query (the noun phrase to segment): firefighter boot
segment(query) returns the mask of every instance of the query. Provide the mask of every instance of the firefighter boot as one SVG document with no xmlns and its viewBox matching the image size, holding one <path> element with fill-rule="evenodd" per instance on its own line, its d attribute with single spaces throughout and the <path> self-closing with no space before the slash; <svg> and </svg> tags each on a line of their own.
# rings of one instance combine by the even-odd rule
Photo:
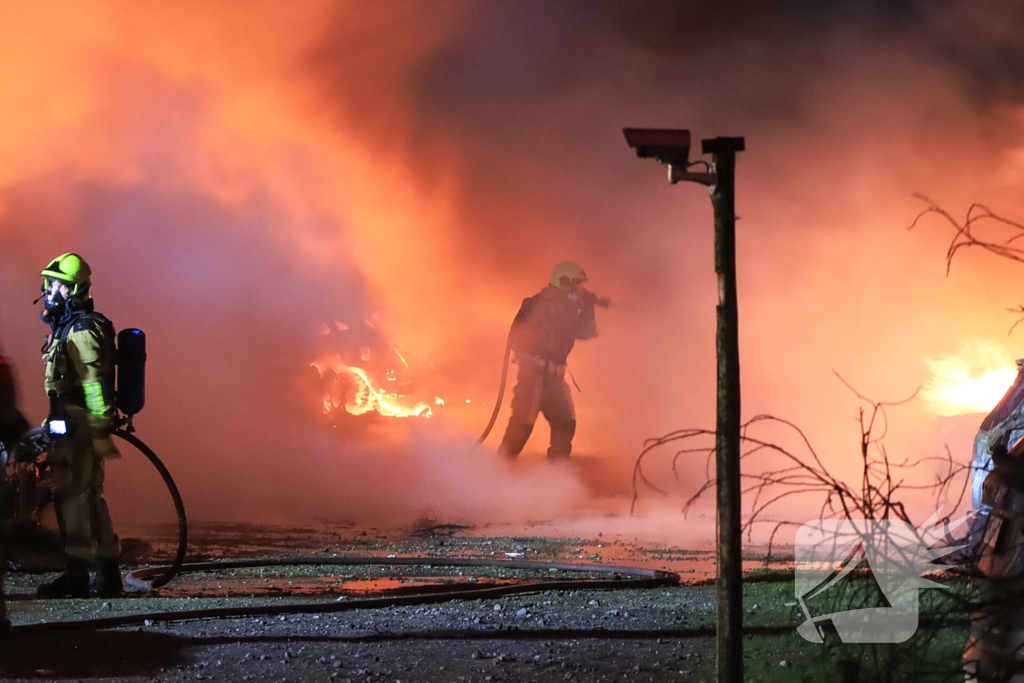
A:
<svg viewBox="0 0 1024 683">
<path fill-rule="evenodd" d="M 124 590 L 121 573 L 117 561 L 101 563 L 98 571 L 94 579 L 90 584 L 90 588 L 94 590 L 97 597 L 106 598 L 124 597 Z"/>
<path fill-rule="evenodd" d="M 37 596 L 44 598 L 89 598 L 89 577 L 88 566 L 84 561 L 70 557 L 66 563 L 65 572 L 52 581 L 40 585 L 37 589 Z"/>
<path fill-rule="evenodd" d="M 516 424 L 512 421 L 510 421 L 498 450 L 499 455 L 510 462 L 514 462 L 525 446 L 533 429 L 533 424 Z"/>
<path fill-rule="evenodd" d="M 568 462 L 570 457 L 572 446 L 572 441 L 576 428 L 576 420 L 563 420 L 561 421 L 552 421 L 550 425 L 551 430 L 550 443 L 547 453 L 547 457 L 550 462 Z"/>
</svg>

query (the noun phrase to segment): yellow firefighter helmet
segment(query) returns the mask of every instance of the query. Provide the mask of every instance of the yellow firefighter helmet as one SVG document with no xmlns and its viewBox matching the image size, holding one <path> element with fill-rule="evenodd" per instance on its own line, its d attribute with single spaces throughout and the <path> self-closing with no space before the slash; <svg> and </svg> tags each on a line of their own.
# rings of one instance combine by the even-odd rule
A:
<svg viewBox="0 0 1024 683">
<path fill-rule="evenodd" d="M 66 253 L 52 260 L 40 274 L 44 279 L 44 291 L 48 289 L 49 281 L 57 280 L 67 284 L 70 290 L 70 298 L 87 298 L 91 283 L 91 269 L 82 257 L 73 253 Z"/>
<path fill-rule="evenodd" d="M 561 262 L 554 267 L 551 277 L 550 284 L 563 290 L 567 290 L 573 285 L 577 285 L 588 280 L 586 274 L 580 266 L 573 262 Z"/>
</svg>

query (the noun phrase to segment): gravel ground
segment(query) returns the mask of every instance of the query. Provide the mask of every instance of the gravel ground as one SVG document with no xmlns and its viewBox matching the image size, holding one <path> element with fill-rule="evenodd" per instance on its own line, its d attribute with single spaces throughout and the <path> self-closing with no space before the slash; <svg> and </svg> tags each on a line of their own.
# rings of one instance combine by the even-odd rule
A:
<svg viewBox="0 0 1024 683">
<path fill-rule="evenodd" d="M 709 554 L 670 548 L 645 548 L 619 540 L 488 537 L 469 529 L 454 537 L 332 527 L 257 529 L 253 527 L 197 525 L 193 531 L 192 559 L 246 558 L 317 553 L 451 556 L 625 564 L 684 572 L 691 585 L 658 589 L 546 591 L 493 600 L 456 600 L 441 604 L 294 616 L 156 623 L 136 628 L 13 638 L 0 646 L 0 676 L 3 680 L 224 681 L 712 681 L 715 641 L 707 635 L 715 621 L 714 587 L 705 582 L 714 569 Z M 383 576 L 387 592 L 417 592 L 421 583 L 438 582 L 537 579 L 537 574 L 503 571 L 435 570 L 362 567 L 340 568 L 299 568 L 221 572 L 211 576 L 183 577 L 165 591 L 110 600 L 35 600 L 34 587 L 54 574 L 15 572 L 9 576 L 12 619 L 18 624 L 213 607 L 347 600 L 372 594 Z M 749 623 L 796 625 L 798 615 L 778 597 L 791 594 L 791 585 L 753 584 L 745 599 Z M 794 653 L 778 655 L 770 650 L 771 677 L 753 664 L 750 680 L 792 680 Z M 146 542 L 130 544 L 144 554 L 134 560 L 157 562 L 170 554 L 171 536 L 151 533 Z"/>
<path fill-rule="evenodd" d="M 11 678 L 146 680 L 404 681 L 703 680 L 685 673 L 713 657 L 713 641 L 706 638 L 674 638 L 643 631 L 705 624 L 713 616 L 712 587 L 636 591 L 545 593 L 491 601 L 456 601 L 438 606 L 361 610 L 338 614 L 158 624 L 138 629 L 53 636 L 46 640 L 20 638 L 1 648 L 4 676 Z M 147 599 L 54 601 L 66 604 L 46 608 L 51 619 L 137 611 L 140 601 L 149 609 L 174 609 L 181 599 Z M 239 603 L 240 598 L 187 599 L 188 608 Z"/>
</svg>

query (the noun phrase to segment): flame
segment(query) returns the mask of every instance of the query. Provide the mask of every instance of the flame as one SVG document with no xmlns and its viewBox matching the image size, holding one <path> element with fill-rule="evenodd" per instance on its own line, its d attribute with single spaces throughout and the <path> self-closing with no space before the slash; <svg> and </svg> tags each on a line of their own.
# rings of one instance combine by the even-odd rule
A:
<svg viewBox="0 0 1024 683">
<path fill-rule="evenodd" d="M 949 416 L 972 413 L 986 413 L 992 410 L 1015 381 L 1017 374 L 1013 361 L 1009 359 L 1000 345 L 977 340 L 962 347 L 957 354 L 943 358 L 926 359 L 925 362 L 933 376 L 925 386 L 923 393 L 931 411 L 936 415 Z"/>
<path fill-rule="evenodd" d="M 402 394 L 386 390 L 376 378 L 365 369 L 347 365 L 339 353 L 331 353 L 320 358 L 311 364 L 323 378 L 328 371 L 351 380 L 344 403 L 329 392 L 323 396 L 323 412 L 329 415 L 342 406 L 351 415 L 361 415 L 375 411 L 384 416 L 391 417 L 430 417 L 432 413 L 431 407 L 426 403 L 413 399 Z M 393 372 L 387 379 L 394 381 Z"/>
</svg>

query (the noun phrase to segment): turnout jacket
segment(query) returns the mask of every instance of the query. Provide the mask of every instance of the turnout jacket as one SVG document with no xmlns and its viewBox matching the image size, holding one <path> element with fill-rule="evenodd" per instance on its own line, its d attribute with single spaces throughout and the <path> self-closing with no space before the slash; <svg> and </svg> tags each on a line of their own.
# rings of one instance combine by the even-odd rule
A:
<svg viewBox="0 0 1024 683">
<path fill-rule="evenodd" d="M 510 339 L 512 349 L 519 354 L 525 354 L 561 365 L 566 364 L 568 356 L 576 341 L 597 337 L 594 308 L 595 302 L 594 297 L 584 290 L 574 297 L 559 288 L 549 285 L 536 295 L 525 299 L 513 323 Z"/>
<path fill-rule="evenodd" d="M 86 306 L 68 313 L 57 322 L 43 350 L 43 359 L 46 363 L 45 382 L 45 393 L 56 392 L 65 406 L 85 413 L 90 426 L 97 435 L 106 435 L 110 430 L 115 411 L 114 392 L 115 348 L 113 324 L 106 318 L 94 311 L 90 300 Z"/>
</svg>

